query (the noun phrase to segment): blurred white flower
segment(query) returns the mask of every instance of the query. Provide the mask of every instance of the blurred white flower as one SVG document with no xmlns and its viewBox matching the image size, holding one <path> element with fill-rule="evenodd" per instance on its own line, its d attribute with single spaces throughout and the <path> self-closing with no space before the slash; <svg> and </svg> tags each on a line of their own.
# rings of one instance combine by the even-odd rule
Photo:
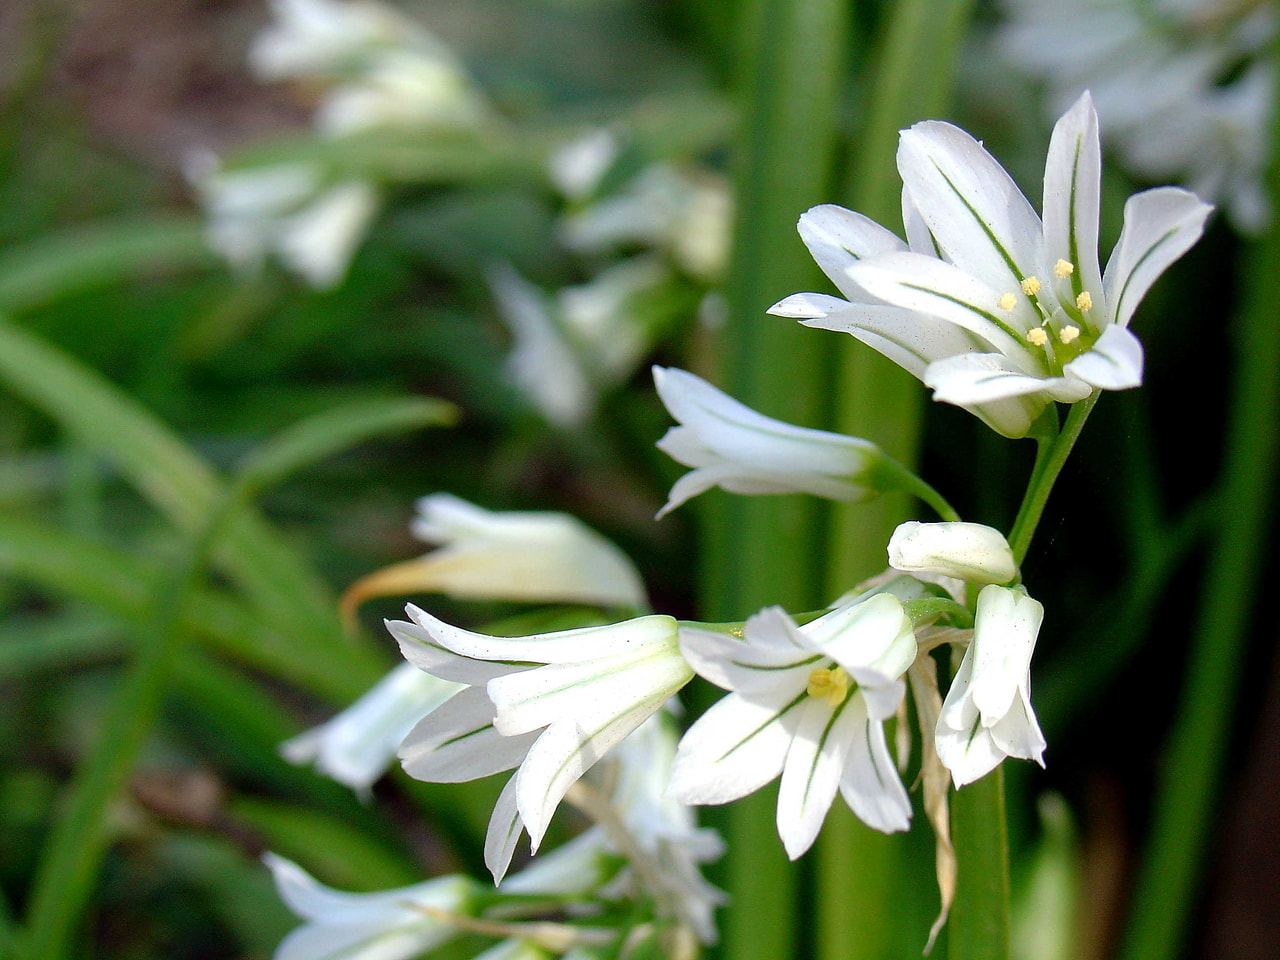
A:
<svg viewBox="0 0 1280 960">
<path fill-rule="evenodd" d="M 411 605 L 406 609 L 413 622 L 391 621 L 387 624 L 408 661 L 440 678 L 470 685 L 419 723 L 405 740 L 400 752 L 407 773 L 430 782 L 464 782 L 519 767 L 496 803 L 485 844 L 485 861 L 498 881 L 504 875 L 522 830 L 528 830 L 535 853 L 560 800 L 577 779 L 651 716 L 693 676 L 679 649 L 674 619 L 653 615 L 616 624 L 516 638 L 489 637 L 450 626 Z"/>
<path fill-rule="evenodd" d="M 409 44 L 430 46 L 433 42 L 423 31 L 390 6 L 370 0 L 271 0 L 272 23 L 258 34 L 250 47 L 249 58 L 251 68 L 262 79 L 311 78 L 340 75 L 361 65 L 362 60 L 372 52 Z"/>
<path fill-rule="evenodd" d="M 1000 52 L 1024 71 L 1048 82 L 1048 107 L 1054 116 L 1088 88 L 1093 92 L 1103 130 L 1128 165 L 1140 175 L 1157 180 L 1177 180 L 1205 199 L 1221 202 L 1235 226 L 1250 233 L 1262 230 L 1270 219 L 1271 207 L 1263 181 L 1274 111 L 1275 64 L 1271 51 L 1276 25 L 1274 5 L 1243 0 L 1005 0 L 1007 20 L 996 38 Z"/>
<path fill-rule="evenodd" d="M 1007 756 L 1033 760 L 1043 766 L 1043 752 L 1046 745 L 1030 702 L 1030 665 L 1043 615 L 1043 607 L 1020 588 L 1008 588 L 992 584 L 983 588 L 978 599 L 973 638 L 956 673 L 940 712 L 935 740 L 938 757 L 951 772 L 957 788 L 978 779 L 996 767 Z"/>
<path fill-rule="evenodd" d="M 417 559 L 394 564 L 363 577 L 345 592 L 340 605 L 349 619 L 359 604 L 372 597 L 436 591 L 467 599 L 584 604 L 642 610 L 647 604 L 643 583 L 633 564 L 618 547 L 570 515 L 553 512 L 491 512 L 452 495 L 441 493 L 419 499 L 412 531 L 417 538 L 440 547 Z"/>
<path fill-rule="evenodd" d="M 786 424 L 753 411 L 693 374 L 674 368 L 652 368 L 658 395 L 678 423 L 656 445 L 679 463 L 694 468 L 674 484 L 659 517 L 716 485 L 730 492 L 749 495 L 803 492 L 847 502 L 873 496 L 872 468 L 885 458 L 875 445 L 866 440 Z"/>
<path fill-rule="evenodd" d="M 904 183 L 903 215 L 910 246 L 869 219 L 834 206 L 816 207 L 801 217 L 800 232 L 816 260 L 848 300 L 820 294 L 797 294 L 777 303 L 769 312 L 806 321 L 807 325 L 848 332 L 886 355 L 934 389 L 935 399 L 967 407 L 1004 436 L 1021 438 L 1047 403 L 1081 401 L 1097 389 L 1127 389 L 1141 384 L 1144 351 L 1127 326 L 1141 299 L 1160 274 L 1198 239 L 1211 208 L 1179 188 L 1158 188 L 1135 195 L 1126 203 L 1124 229 L 1103 274 L 1097 262 L 1101 162 L 1096 114 L 1086 92 L 1056 124 L 1045 164 L 1043 222 L 1006 172 L 971 136 L 951 124 L 926 120 L 902 132 L 897 164 Z"/>
<path fill-rule="evenodd" d="M 351 706 L 328 721 L 281 744 L 280 751 L 290 762 L 297 764 L 314 762 L 319 771 L 367 796 L 370 787 L 388 768 L 405 737 L 418 721 L 462 689 L 461 685 L 438 679 L 406 663 L 395 668 Z"/>
<path fill-rule="evenodd" d="M 727 260 L 732 217 L 732 199 L 725 180 L 705 170 L 692 175 L 665 164 L 657 164 L 647 168 L 618 191 L 564 218 L 561 233 L 562 242 L 572 251 L 591 254 L 609 252 L 628 245 L 641 245 L 669 252 L 684 271 L 699 279 L 714 281 L 722 276 Z"/>
<path fill-rule="evenodd" d="M 900 678 L 916 657 L 917 648 L 910 621 L 896 596 L 880 592 L 798 627 L 782 609 L 770 606 L 747 621 L 741 637 L 683 625 L 679 637 L 685 656 L 700 675 L 731 693 L 712 706 L 682 737 L 672 770 L 670 791 L 677 799 L 690 804 L 723 804 L 755 791 L 781 774 L 776 823 L 788 856 L 794 860 L 812 846 L 838 789 L 855 814 L 872 828 L 891 833 L 908 828 L 912 805 L 894 767 L 884 736 L 883 721 L 894 715 L 905 693 Z"/>
<path fill-rule="evenodd" d="M 273 960 L 411 960 L 456 936 L 456 929 L 429 914 L 424 908 L 460 913 L 465 912 L 472 887 L 471 880 L 462 876 L 446 876 L 408 887 L 372 893 L 346 893 L 323 886 L 294 863 L 268 852 L 262 859 L 272 871 L 279 894 L 292 911 L 307 921 L 284 938 L 276 950 Z"/>
<path fill-rule="evenodd" d="M 211 246 L 239 270 L 259 269 L 268 254 L 275 254 L 289 267 L 317 288 L 331 288 L 342 281 L 356 248 L 377 212 L 377 194 L 367 182 L 351 181 L 326 186 L 319 170 L 302 162 L 224 171 L 213 155 L 201 155 L 188 163 L 188 174 L 208 218 L 208 235 Z"/>
<path fill-rule="evenodd" d="M 548 164 L 548 172 L 556 188 L 570 200 L 584 200 L 595 192 L 604 176 L 617 158 L 620 148 L 619 138 L 607 128 L 594 128 L 573 140 L 553 152 Z"/>
<path fill-rule="evenodd" d="M 998 530 L 985 525 L 966 522 L 946 522 L 924 523 L 910 521 L 900 524 L 895 530 L 888 545 L 889 564 L 894 569 L 909 572 L 922 572 L 974 583 L 1008 583 L 1018 576 L 1018 568 L 1006 539 Z"/>
</svg>

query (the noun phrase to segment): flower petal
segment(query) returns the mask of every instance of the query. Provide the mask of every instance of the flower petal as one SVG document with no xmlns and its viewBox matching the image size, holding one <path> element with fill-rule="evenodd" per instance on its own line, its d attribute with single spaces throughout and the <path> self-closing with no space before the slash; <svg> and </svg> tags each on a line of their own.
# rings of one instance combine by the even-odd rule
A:
<svg viewBox="0 0 1280 960">
<path fill-rule="evenodd" d="M 419 622 L 385 620 L 386 627 L 399 644 L 402 655 L 417 668 L 443 680 L 474 685 L 483 685 L 494 677 L 525 667 L 501 663 L 492 663 L 457 654 L 442 646 L 437 640 L 433 632 Z M 411 603 L 406 606 L 406 613 L 416 621 L 422 618 L 433 619 Z"/>
<path fill-rule="evenodd" d="M 1024 691 L 1029 685 L 1029 676 L 1020 688 L 1011 708 L 1001 720 L 987 729 L 996 747 L 1006 755 L 1034 761 L 1044 768 L 1043 754 L 1046 743 L 1031 705 L 1029 695 Z"/>
<path fill-rule="evenodd" d="M 981 406 L 1020 397 L 1035 399 L 1037 394 L 1042 395 L 1034 408 L 1037 413 L 1050 398 L 1065 402 L 1075 402 L 1088 396 L 1092 391 L 1088 385 L 1075 378 L 1034 376 L 1028 374 L 1000 354 L 988 353 L 974 353 L 947 358 L 931 364 L 925 372 L 924 383 L 935 391 L 934 396 L 936 400 L 962 406 Z M 1030 407 L 1026 414 L 1032 416 Z"/>
<path fill-rule="evenodd" d="M 1103 280 L 1111 322 L 1122 327 L 1127 326 L 1136 308 L 1151 286 L 1168 267 L 1188 250 L 1201 236 L 1205 220 L 1213 208 L 1187 191 L 1173 187 L 1160 187 L 1134 195 L 1126 202 L 1121 235 L 1108 263 Z"/>
<path fill-rule="evenodd" d="M 695 672 L 721 688 L 749 695 L 753 692 L 787 686 L 797 693 L 807 685 L 809 674 L 822 658 L 814 650 L 785 643 L 766 644 L 762 639 L 787 635 L 785 626 L 780 624 L 779 617 L 788 617 L 780 608 L 770 607 L 754 616 L 744 630 L 745 640 L 717 632 L 682 625 L 679 634 L 681 651 Z"/>
<path fill-rule="evenodd" d="M 885 676 L 886 682 L 902 675 L 916 656 L 916 644 L 910 620 L 905 613 L 900 600 L 891 593 L 877 593 L 866 599 L 843 606 L 798 629 L 806 641 L 815 649 L 850 671 L 869 668 Z"/>
<path fill-rule="evenodd" d="M 912 810 L 910 799 L 895 768 L 885 740 L 882 722 L 873 720 L 867 715 L 866 706 L 861 697 L 851 697 L 842 719 L 842 724 L 848 724 L 847 740 L 849 744 L 840 785 L 840 793 L 854 813 L 869 826 L 887 834 L 909 829 Z"/>
<path fill-rule="evenodd" d="M 893 306 L 844 304 L 843 309 L 802 321 L 804 326 L 847 333 L 876 350 L 918 378 L 922 378 L 928 364 L 939 359 L 976 350 L 990 350 L 990 344 L 970 332 L 942 318 Z"/>
<path fill-rule="evenodd" d="M 1066 365 L 1063 371 L 1096 388 L 1112 390 L 1130 389 L 1140 386 L 1143 378 L 1144 352 L 1140 341 L 1129 329 L 1113 324 L 1105 329 L 1092 348 Z"/>
<path fill-rule="evenodd" d="M 1043 362 L 1026 347 L 1025 333 L 1040 323 L 1040 316 L 1020 290 L 1014 295 L 1013 308 L 1005 311 L 997 304 L 1005 292 L 989 285 L 979 278 L 943 261 L 912 253 L 897 253 L 854 264 L 848 270 L 861 285 L 888 303 L 910 310 L 933 315 L 974 333 L 1027 371 L 1043 370 Z"/>
<path fill-rule="evenodd" d="M 817 264 L 846 297 L 853 301 L 866 300 L 866 295 L 856 284 L 852 283 L 844 270 L 851 263 L 884 253 L 907 249 L 906 245 L 893 233 L 863 215 L 832 204 L 824 204 L 809 209 L 799 218 L 798 229 L 801 237 Z"/>
<path fill-rule="evenodd" d="M 518 810 L 516 800 L 517 776 L 513 776 L 507 782 L 495 803 L 487 829 L 483 854 L 485 864 L 493 876 L 495 885 L 500 884 L 509 868 L 516 846 L 524 829 Z"/>
<path fill-rule="evenodd" d="M 975 618 L 973 647 L 974 653 L 973 678 L 970 695 L 981 713 L 984 726 L 990 727 L 1010 710 L 1021 684 L 1025 681 L 1043 617 L 1043 606 L 1020 589 L 1003 587 L 992 584 L 983 588 L 978 598 Z"/>
<path fill-rule="evenodd" d="M 971 136 L 948 122 L 924 121 L 901 133 L 897 161 L 903 183 L 945 257 L 962 271 L 977 278 L 1000 293 L 1018 290 L 1020 282 L 1040 269 L 1043 236 L 1039 217 L 1004 168 Z"/>
<path fill-rule="evenodd" d="M 1007 583 L 1018 576 L 1018 567 L 1009 544 L 1001 532 L 987 525 L 957 521 L 926 523 L 907 521 L 896 528 L 888 544 L 888 557 L 891 568 L 911 572 L 920 571 L 948 576 L 974 583 Z"/>
<path fill-rule="evenodd" d="M 835 709 L 821 698 L 808 697 L 799 709 L 798 722 L 788 750 L 780 784 L 776 818 L 778 830 L 788 857 L 794 860 L 807 851 L 817 837 L 839 787 L 847 744 L 848 722 L 840 723 L 851 698 Z"/>
<path fill-rule="evenodd" d="M 417 780 L 441 783 L 465 782 L 512 769 L 520 764 L 537 737 L 537 732 L 519 736 L 502 736 L 494 727 L 494 708 L 483 687 L 471 687 L 459 693 L 419 722 L 404 739 L 399 752 L 405 771 Z"/>
<path fill-rule="evenodd" d="M 725 696 L 704 713 L 681 738 L 671 770 L 668 793 L 684 804 L 723 804 L 750 794 L 778 776 L 783 768 L 798 708 L 809 697 L 802 691 L 797 695 L 780 694 L 769 700 L 747 700 L 736 694 Z"/>
<path fill-rule="evenodd" d="M 771 306 L 766 312 L 772 315 L 795 319 L 811 319 L 824 317 L 849 306 L 848 301 L 827 294 L 811 293 L 799 293 L 787 297 Z"/>
<path fill-rule="evenodd" d="M 1105 301 L 1102 280 L 1097 257 L 1100 202 L 1101 154 L 1097 114 L 1087 90 L 1055 124 L 1046 160 L 1043 202 L 1045 247 L 1042 282 L 1056 292 L 1070 314 L 1075 315 L 1074 304 L 1081 292 L 1088 292 L 1098 311 Z M 1051 271 L 1060 259 L 1072 264 L 1075 270 L 1059 281 Z M 1097 313 L 1083 312 L 1086 322 Z"/>
</svg>

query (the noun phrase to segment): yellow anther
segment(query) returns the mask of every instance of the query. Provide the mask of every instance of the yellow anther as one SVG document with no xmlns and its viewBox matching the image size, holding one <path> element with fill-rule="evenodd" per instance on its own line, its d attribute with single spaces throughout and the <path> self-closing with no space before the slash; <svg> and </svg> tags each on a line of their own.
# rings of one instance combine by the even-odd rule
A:
<svg viewBox="0 0 1280 960">
<path fill-rule="evenodd" d="M 1093 305 L 1091 294 L 1087 291 L 1083 291 L 1078 296 L 1075 301 L 1078 309 L 1082 311 L 1087 311 L 1091 309 Z"/>
<path fill-rule="evenodd" d="M 849 694 L 850 678 L 842 667 L 836 666 L 832 668 L 817 668 L 811 672 L 807 687 L 807 694 L 811 697 L 824 699 L 829 706 L 835 707 L 841 704 Z"/>
<path fill-rule="evenodd" d="M 1027 332 L 1026 337 L 1027 341 L 1033 345 L 1039 347 L 1043 347 L 1048 341 L 1048 336 L 1045 330 L 1041 327 L 1036 327 Z"/>
<path fill-rule="evenodd" d="M 1035 296 L 1041 289 L 1042 285 L 1038 278 L 1034 276 L 1029 276 L 1021 281 L 1021 288 L 1024 294 L 1028 296 Z"/>
<path fill-rule="evenodd" d="M 1001 309 L 1007 311 L 1011 311 L 1015 306 L 1017 302 L 1016 295 L 1011 292 L 1007 292 L 1000 297 L 997 301 L 997 306 Z"/>
<path fill-rule="evenodd" d="M 1064 279 L 1073 274 L 1075 268 L 1072 263 L 1063 259 L 1058 259 L 1054 266 L 1054 275 L 1059 279 Z"/>
<path fill-rule="evenodd" d="M 1080 334 L 1080 329 L 1073 325 L 1067 325 L 1059 333 L 1060 342 L 1064 344 L 1069 344 L 1076 340 Z"/>
</svg>

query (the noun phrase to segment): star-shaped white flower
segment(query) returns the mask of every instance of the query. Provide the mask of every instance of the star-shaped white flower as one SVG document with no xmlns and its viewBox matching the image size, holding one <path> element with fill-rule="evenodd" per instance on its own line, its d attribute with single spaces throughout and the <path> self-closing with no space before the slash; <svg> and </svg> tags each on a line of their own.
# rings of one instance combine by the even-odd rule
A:
<svg viewBox="0 0 1280 960">
<path fill-rule="evenodd" d="M 659 517 L 714 486 L 742 495 L 803 492 L 843 501 L 857 501 L 875 494 L 870 475 L 873 465 L 887 459 L 871 441 L 784 423 L 757 413 L 696 376 L 680 369 L 653 367 L 653 375 L 659 396 L 678 423 L 656 445 L 672 458 L 693 469 L 674 484 Z"/>
<path fill-rule="evenodd" d="M 903 214 L 909 245 L 866 218 L 834 206 L 816 207 L 801 218 L 800 231 L 815 258 L 849 300 L 818 294 L 796 294 L 773 306 L 771 313 L 805 320 L 808 325 L 852 333 L 922 379 L 938 399 L 968 408 L 1006 437 L 1023 437 L 1046 403 L 1081 401 L 1097 389 L 1128 389 L 1142 382 L 1143 350 L 1127 325 L 1142 298 L 1161 273 L 1198 239 L 1211 208 L 1183 189 L 1164 186 L 1135 195 L 1126 203 L 1124 227 L 1104 273 L 1097 258 L 1101 156 L 1096 112 L 1086 92 L 1055 126 L 1045 166 L 1043 222 L 1008 174 L 979 142 L 952 124 L 927 120 L 902 132 L 897 164 L 904 183 Z"/>
<path fill-rule="evenodd" d="M 400 753 L 407 773 L 431 782 L 463 782 L 519 767 L 496 802 L 485 844 L 485 862 L 499 881 L 506 870 L 522 830 L 527 829 L 535 852 L 564 793 L 581 775 L 651 716 L 693 676 L 680 651 L 672 617 L 650 616 L 611 625 L 514 638 L 492 637 L 452 627 L 411 605 L 406 608 L 413 622 L 391 621 L 387 624 L 408 661 L 440 678 L 470 685 L 419 723 L 404 741 Z"/>
<path fill-rule="evenodd" d="M 843 606 L 799 628 L 781 608 L 768 607 L 747 621 L 741 638 L 700 628 L 681 627 L 681 649 L 698 674 L 732 692 L 709 709 L 682 738 L 672 770 L 670 788 L 674 797 L 690 804 L 723 804 L 751 793 L 782 774 L 776 822 L 788 856 L 795 860 L 812 845 L 838 790 L 860 819 L 881 832 L 907 830 L 912 807 L 888 751 L 882 721 L 894 714 L 905 690 L 900 678 L 915 658 L 917 648 L 910 621 L 897 597 L 882 593 Z"/>
<path fill-rule="evenodd" d="M 1043 766 L 1045 743 L 1030 701 L 1030 665 L 1043 615 L 1043 606 L 1020 589 L 991 585 L 985 586 L 979 595 L 975 619 L 974 637 L 953 680 L 941 711 L 935 737 L 937 753 L 959 787 L 985 776 L 1007 756 L 1033 760 Z"/>
</svg>

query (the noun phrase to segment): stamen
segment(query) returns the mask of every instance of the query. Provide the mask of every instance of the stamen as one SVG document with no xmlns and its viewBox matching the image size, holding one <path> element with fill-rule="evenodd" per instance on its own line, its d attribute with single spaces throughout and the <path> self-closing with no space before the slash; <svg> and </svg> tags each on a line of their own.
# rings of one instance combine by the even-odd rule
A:
<svg viewBox="0 0 1280 960">
<path fill-rule="evenodd" d="M 1036 327 L 1027 332 L 1026 337 L 1027 341 L 1033 345 L 1039 347 L 1045 346 L 1048 341 L 1048 336 L 1043 327 Z"/>
<path fill-rule="evenodd" d="M 1010 311 L 1015 307 L 1017 301 L 1015 293 L 1007 292 L 1000 297 L 997 301 L 997 305 L 1001 310 Z"/>
<path fill-rule="evenodd" d="M 1069 344 L 1076 340 L 1080 334 L 1080 329 L 1074 325 L 1067 325 L 1060 331 L 1059 336 L 1060 342 L 1064 344 Z"/>
<path fill-rule="evenodd" d="M 1042 285 L 1038 278 L 1034 276 L 1029 276 L 1021 281 L 1021 288 L 1024 294 L 1028 296 L 1035 296 L 1041 289 Z"/>
<path fill-rule="evenodd" d="M 1093 305 L 1091 294 L 1087 291 L 1082 291 L 1076 299 L 1076 305 L 1079 310 L 1083 311 L 1087 311 L 1091 309 Z"/>
<path fill-rule="evenodd" d="M 847 697 L 851 679 L 842 667 L 836 666 L 832 668 L 817 668 L 811 672 L 806 692 L 811 697 L 823 699 L 832 707 L 839 706 Z"/>
<path fill-rule="evenodd" d="M 1054 269 L 1055 278 L 1064 279 L 1073 274 L 1075 268 L 1072 263 L 1063 259 L 1058 259 L 1055 264 Z"/>
</svg>

